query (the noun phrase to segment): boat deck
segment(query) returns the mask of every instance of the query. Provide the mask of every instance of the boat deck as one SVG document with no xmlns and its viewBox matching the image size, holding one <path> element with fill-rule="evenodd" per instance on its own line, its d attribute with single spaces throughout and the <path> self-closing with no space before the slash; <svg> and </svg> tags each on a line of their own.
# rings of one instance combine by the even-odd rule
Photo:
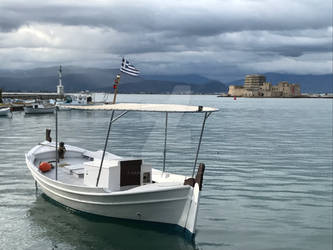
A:
<svg viewBox="0 0 333 250">
<path fill-rule="evenodd" d="M 57 180 L 65 184 L 86 187 L 92 187 L 91 184 L 89 186 L 84 183 L 84 170 L 86 165 L 84 163 L 102 159 L 102 151 L 89 151 L 72 146 L 66 145 L 67 150 L 65 154 L 65 158 L 58 161 Z M 56 176 L 56 172 L 53 145 L 43 143 L 36 147 L 34 151 L 36 158 L 34 158 L 33 163 L 34 167 L 41 173 L 48 178 L 55 180 Z M 183 186 L 186 176 L 169 173 L 162 173 L 162 171 L 152 168 L 151 171 L 151 176 L 152 184 L 154 184 L 155 188 L 162 188 L 179 186 Z M 43 161 L 51 163 L 53 167 L 50 171 L 42 173 L 38 168 L 41 162 Z M 125 160 L 129 158 L 121 157 L 105 151 L 105 161 L 121 160 Z M 132 189 L 138 191 L 143 191 L 150 188 L 151 185 L 142 185 L 140 186 L 129 186 L 123 187 L 121 191 Z"/>
<path fill-rule="evenodd" d="M 58 181 L 68 184 L 73 185 L 81 186 L 85 186 L 83 177 L 84 175 L 84 164 L 82 164 L 88 160 L 84 158 L 74 157 L 73 158 L 69 158 L 61 160 L 58 164 Z M 56 173 L 55 166 L 55 162 L 51 162 L 54 167 L 53 169 L 47 172 L 43 173 L 45 176 L 51 179 L 55 179 Z M 41 161 L 44 161 L 42 160 L 37 160 L 36 165 L 37 167 Z"/>
</svg>

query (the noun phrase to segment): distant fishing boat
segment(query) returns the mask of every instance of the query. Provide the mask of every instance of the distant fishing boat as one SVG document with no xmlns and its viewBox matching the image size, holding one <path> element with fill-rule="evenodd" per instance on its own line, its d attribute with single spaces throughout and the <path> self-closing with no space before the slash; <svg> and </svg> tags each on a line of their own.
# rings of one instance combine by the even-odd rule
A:
<svg viewBox="0 0 333 250">
<path fill-rule="evenodd" d="M 81 93 L 79 94 L 66 95 L 63 101 L 58 101 L 56 102 L 56 106 L 59 107 L 59 110 L 71 110 L 70 106 L 74 106 L 91 105 L 93 104 L 93 99 L 91 94 L 89 93 Z"/>
<path fill-rule="evenodd" d="M 72 109 L 68 106 L 79 105 L 91 105 L 93 101 L 93 97 L 89 92 L 88 90 L 82 91 L 78 94 L 68 94 L 64 95 L 64 87 L 62 84 L 62 66 L 60 65 L 58 72 L 58 79 L 59 83 L 57 86 L 57 94 L 63 96 L 64 96 L 63 100 L 57 100 L 54 104 L 60 109 L 58 110 L 68 111 Z"/>
<path fill-rule="evenodd" d="M 28 106 L 24 107 L 24 110 L 25 114 L 47 114 L 54 113 L 55 107 L 50 105 L 45 105 L 41 103 L 33 103 L 32 106 Z"/>
<path fill-rule="evenodd" d="M 0 108 L 0 116 L 8 116 L 8 115 L 10 112 L 10 108 Z"/>
</svg>

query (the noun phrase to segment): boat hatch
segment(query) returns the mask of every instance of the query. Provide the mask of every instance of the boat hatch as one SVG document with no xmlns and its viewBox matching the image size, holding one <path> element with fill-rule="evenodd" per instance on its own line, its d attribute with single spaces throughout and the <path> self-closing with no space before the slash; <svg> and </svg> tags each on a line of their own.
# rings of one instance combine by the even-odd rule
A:
<svg viewBox="0 0 333 250">
<path fill-rule="evenodd" d="M 98 187 L 102 187 L 107 189 L 111 191 L 117 191 L 127 189 L 133 187 L 147 184 L 151 183 L 151 174 L 152 169 L 150 165 L 144 164 L 141 159 L 129 159 L 125 160 L 104 160 L 102 169 L 100 174 L 100 178 L 98 183 Z M 96 181 L 101 163 L 100 159 L 92 161 L 84 162 L 84 184 L 88 186 L 95 187 L 96 185 Z"/>
</svg>

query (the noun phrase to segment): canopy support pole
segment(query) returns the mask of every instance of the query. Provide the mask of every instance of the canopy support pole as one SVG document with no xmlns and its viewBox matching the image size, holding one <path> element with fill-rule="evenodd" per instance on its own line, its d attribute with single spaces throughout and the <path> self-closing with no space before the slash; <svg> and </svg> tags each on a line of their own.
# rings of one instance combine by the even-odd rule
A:
<svg viewBox="0 0 333 250">
<path fill-rule="evenodd" d="M 162 174 L 163 174 L 165 170 L 166 155 L 166 151 L 167 135 L 168 119 L 168 112 L 166 112 L 165 123 L 165 132 L 164 147 L 163 163 L 163 169 Z"/>
<path fill-rule="evenodd" d="M 111 116 L 110 121 L 106 138 L 103 152 L 100 166 L 97 179 L 96 186 L 97 188 L 98 186 L 98 185 L 102 168 L 104 160 L 106 150 L 109 137 L 112 123 L 119 119 L 120 118 L 128 112 L 129 111 L 125 111 L 115 118 L 113 119 L 115 111 L 113 110 L 111 114 Z"/>
<path fill-rule="evenodd" d="M 55 142 L 56 144 L 56 148 L 55 146 L 56 150 L 55 152 L 56 154 L 56 164 L 55 173 L 56 177 L 55 175 L 55 180 L 58 180 L 58 157 L 59 159 L 58 152 L 58 108 L 56 105 L 55 110 L 55 114 L 56 130 L 56 138 Z"/>
<path fill-rule="evenodd" d="M 202 138 L 203 134 L 206 121 L 210 114 L 210 112 L 208 115 L 208 112 L 205 112 L 205 114 L 201 130 L 199 141 L 197 148 L 197 150 L 194 164 L 192 173 L 192 177 L 193 179 L 196 167 L 197 162 L 200 149 Z"/>
</svg>

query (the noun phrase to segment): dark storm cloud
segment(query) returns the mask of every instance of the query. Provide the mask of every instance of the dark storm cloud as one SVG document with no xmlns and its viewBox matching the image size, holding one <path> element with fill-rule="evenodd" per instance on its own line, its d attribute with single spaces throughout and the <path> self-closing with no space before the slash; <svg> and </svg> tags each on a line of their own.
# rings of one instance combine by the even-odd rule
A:
<svg viewBox="0 0 333 250">
<path fill-rule="evenodd" d="M 302 1 L 294 2 L 284 6 L 284 0 L 277 3 L 269 1 L 244 1 L 244 5 L 230 6 L 218 2 L 210 8 L 203 4 L 193 7 L 190 0 L 184 7 L 176 1 L 162 8 L 152 2 L 146 1 L 141 4 L 136 4 L 123 2 L 115 3 L 109 5 L 101 4 L 79 5 L 68 2 L 50 3 L 46 1 L 22 1 L 18 4 L 14 1 L 9 1 L 2 4 L 0 27 L 4 32 L 33 22 L 44 23 L 56 23 L 64 25 L 81 25 L 103 27 L 109 27 L 121 32 L 167 32 L 174 35 L 183 36 L 210 36 L 222 33 L 246 30 L 290 30 L 307 28 L 316 29 L 330 26 L 331 14 L 328 10 L 321 12 L 323 8 L 319 5 L 304 5 Z M 274 6 L 279 6 L 275 13 Z M 319 15 L 314 15 L 317 11 Z"/>
<path fill-rule="evenodd" d="M 276 52 L 280 54 L 281 55 L 288 57 L 299 57 L 309 52 L 323 52 L 330 53 L 328 52 L 332 51 L 332 46 L 328 41 L 326 45 L 327 46 L 321 46 L 317 45 L 311 46 L 288 46 L 283 47 L 275 48 L 270 49 L 270 51 Z"/>
<path fill-rule="evenodd" d="M 93 66 L 110 66 L 110 62 L 118 60 L 119 56 L 128 55 L 136 59 L 138 65 L 144 66 L 146 71 L 164 73 L 168 72 L 183 73 L 198 72 L 218 76 L 251 70 L 257 65 L 256 72 L 262 71 L 267 61 L 271 61 L 269 70 L 274 71 L 274 66 L 278 70 L 285 68 L 289 70 L 300 69 L 299 64 L 313 72 L 324 72 L 328 70 L 327 62 L 332 50 L 332 8 L 329 1 L 305 0 L 288 1 L 284 0 L 224 0 L 180 1 L 172 0 L 163 2 L 150 0 L 132 1 L 110 1 L 98 0 L 81 2 L 68 0 L 47 1 L 1 0 L 0 5 L 0 55 L 5 66 L 14 67 L 35 65 L 39 66 L 46 62 L 54 63 L 60 60 L 80 65 L 88 63 Z"/>
</svg>

